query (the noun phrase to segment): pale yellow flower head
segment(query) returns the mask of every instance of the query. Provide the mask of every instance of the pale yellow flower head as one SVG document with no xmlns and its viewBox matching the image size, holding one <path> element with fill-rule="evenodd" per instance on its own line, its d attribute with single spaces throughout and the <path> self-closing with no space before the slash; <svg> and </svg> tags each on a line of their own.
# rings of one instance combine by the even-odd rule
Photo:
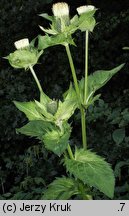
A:
<svg viewBox="0 0 129 216">
<path fill-rule="evenodd" d="M 14 43 L 14 44 L 16 48 L 17 49 L 21 49 L 25 48 L 29 46 L 29 42 L 28 38 L 24 38 L 24 39 L 19 40 Z"/>
<path fill-rule="evenodd" d="M 80 16 L 81 14 L 95 10 L 95 7 L 92 5 L 86 5 L 88 6 L 84 5 L 86 6 L 81 6 L 77 8 L 77 11 Z"/>
<path fill-rule="evenodd" d="M 55 17 L 59 17 L 60 18 L 65 16 L 69 16 L 69 7 L 67 3 L 63 2 L 58 2 L 60 3 L 53 4 L 52 10 Z"/>
</svg>

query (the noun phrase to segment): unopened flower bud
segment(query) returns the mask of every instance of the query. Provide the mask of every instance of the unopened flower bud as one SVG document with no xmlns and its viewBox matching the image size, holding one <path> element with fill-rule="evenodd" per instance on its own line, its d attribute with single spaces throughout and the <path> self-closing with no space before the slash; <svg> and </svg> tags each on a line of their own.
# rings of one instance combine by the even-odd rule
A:
<svg viewBox="0 0 129 216">
<path fill-rule="evenodd" d="M 86 6 L 85 4 L 85 6 L 81 6 L 77 8 L 77 11 L 80 16 L 81 14 L 89 12 L 95 10 L 95 7 L 91 5 Z"/>
<path fill-rule="evenodd" d="M 54 15 L 54 16 L 60 18 L 64 16 L 68 16 L 69 18 L 69 7 L 67 3 L 63 2 L 58 2 L 60 3 L 53 4 L 52 10 Z"/>
<path fill-rule="evenodd" d="M 21 49 L 25 48 L 29 46 L 29 42 L 28 38 L 24 38 L 26 39 L 22 39 L 15 42 L 14 44 L 16 48 L 17 49 Z"/>
</svg>

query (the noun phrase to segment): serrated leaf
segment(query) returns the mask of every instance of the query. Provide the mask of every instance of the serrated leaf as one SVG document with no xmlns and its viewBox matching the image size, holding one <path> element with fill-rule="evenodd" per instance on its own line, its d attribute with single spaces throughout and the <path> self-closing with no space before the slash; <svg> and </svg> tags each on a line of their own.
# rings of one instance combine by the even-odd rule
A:
<svg viewBox="0 0 129 216">
<path fill-rule="evenodd" d="M 65 151 L 68 145 L 71 129 L 68 123 L 64 123 L 62 126 L 62 130 L 60 130 L 60 128 L 49 122 L 45 121 L 30 121 L 30 122 L 21 128 L 17 129 L 17 132 L 31 137 L 35 137 L 42 141 L 47 149 L 53 152 L 59 156 Z"/>
<path fill-rule="evenodd" d="M 35 102 L 22 102 L 14 101 L 15 106 L 21 111 L 25 114 L 30 121 L 33 120 L 38 120 L 42 119 L 42 115 L 37 111 Z"/>
<path fill-rule="evenodd" d="M 72 160 L 72 159 L 65 158 L 65 163 L 67 170 L 77 178 L 81 180 L 86 184 L 90 186 L 94 186 L 95 187 L 108 196 L 108 197 L 113 198 L 114 191 L 114 187 L 115 181 L 113 172 L 110 166 L 103 158 L 88 150 L 86 151 L 83 149 L 79 149 L 81 150 L 76 149 L 75 154 L 75 159 Z"/>
<path fill-rule="evenodd" d="M 78 105 L 77 100 L 76 92 L 75 91 L 73 87 L 72 86 L 71 84 L 68 91 L 67 90 L 67 95 L 65 97 L 64 102 L 61 102 L 60 100 L 58 107 L 58 109 L 55 115 L 55 118 L 58 123 L 64 121 L 65 119 L 65 121 L 69 119 L 73 114 Z"/>
<path fill-rule="evenodd" d="M 45 145 L 46 149 L 47 149 L 53 152 L 59 156 L 66 150 L 69 142 L 69 138 L 71 133 L 71 129 L 68 123 L 64 123 L 66 124 L 62 125 L 62 130 L 61 132 L 60 128 L 56 127 L 51 130 L 52 131 L 47 131 L 47 132 L 43 137 L 43 139 L 42 139 Z"/>
<path fill-rule="evenodd" d="M 24 126 L 16 130 L 18 132 L 25 135 L 32 137 L 36 137 L 41 140 L 42 140 L 43 135 L 45 134 L 47 130 L 51 130 L 53 127 L 51 123 L 39 120 L 35 121 L 37 120 L 33 121 L 31 121 Z"/>
<path fill-rule="evenodd" d="M 67 200 L 69 199 L 74 195 L 78 194 L 78 190 L 75 180 L 70 178 L 62 177 L 63 178 L 58 178 L 51 183 L 48 187 L 48 188 L 44 193 L 43 197 L 41 198 L 44 200 Z"/>
<path fill-rule="evenodd" d="M 120 128 L 122 129 L 116 129 L 113 133 L 112 135 L 113 139 L 116 143 L 116 144 L 120 145 L 118 144 L 122 143 L 123 139 L 124 141 L 125 135 L 125 128 Z"/>
</svg>

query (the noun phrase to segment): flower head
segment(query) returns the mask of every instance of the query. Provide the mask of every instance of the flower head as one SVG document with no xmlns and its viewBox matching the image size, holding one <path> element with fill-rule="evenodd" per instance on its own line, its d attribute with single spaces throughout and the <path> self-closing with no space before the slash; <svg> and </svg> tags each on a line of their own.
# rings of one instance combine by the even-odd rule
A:
<svg viewBox="0 0 129 216">
<path fill-rule="evenodd" d="M 81 6 L 77 8 L 77 11 L 80 16 L 81 14 L 95 10 L 95 7 L 92 5 L 85 6 L 87 5 L 83 6 Z"/>
<path fill-rule="evenodd" d="M 17 49 L 21 49 L 25 48 L 29 46 L 29 42 L 28 38 L 24 38 L 26 39 L 22 39 L 15 42 L 14 44 L 16 48 Z"/>
<path fill-rule="evenodd" d="M 17 50 L 16 50 L 12 53 L 11 53 L 6 57 L 4 58 L 8 59 L 9 62 L 12 67 L 17 68 L 24 68 L 26 69 L 30 67 L 31 66 L 33 66 L 38 63 L 37 62 L 39 58 L 43 51 L 39 52 L 38 51 L 35 47 L 30 44 L 28 38 L 26 38 L 15 42 L 14 44 Z"/>
<path fill-rule="evenodd" d="M 52 10 L 55 17 L 59 17 L 60 18 L 65 16 L 69 17 L 69 7 L 67 3 L 63 2 L 58 2 L 60 3 L 53 4 Z"/>
</svg>

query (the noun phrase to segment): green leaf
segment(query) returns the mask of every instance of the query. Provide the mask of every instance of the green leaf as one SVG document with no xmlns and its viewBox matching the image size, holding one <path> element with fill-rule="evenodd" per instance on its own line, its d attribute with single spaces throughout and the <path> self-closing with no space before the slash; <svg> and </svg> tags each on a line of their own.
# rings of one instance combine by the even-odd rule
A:
<svg viewBox="0 0 129 216">
<path fill-rule="evenodd" d="M 33 120 L 37 120 L 42 119 L 42 115 L 37 111 L 35 102 L 22 102 L 14 101 L 15 106 L 21 111 L 25 114 L 30 121 Z"/>
<path fill-rule="evenodd" d="M 53 121 L 53 119 L 54 119 L 52 114 L 47 111 L 47 107 L 46 106 L 48 105 L 45 106 L 39 102 L 35 100 L 35 104 L 37 105 L 37 110 L 38 110 L 40 114 L 42 114 L 44 120 L 47 121 Z"/>
<path fill-rule="evenodd" d="M 42 31 L 48 34 L 52 35 L 56 35 L 58 32 L 54 29 L 45 29 L 44 27 L 40 26 L 39 26 Z"/>
<path fill-rule="evenodd" d="M 62 130 L 60 130 L 60 128 L 49 122 L 39 120 L 41 121 L 31 121 L 27 124 L 21 128 L 17 129 L 16 131 L 20 133 L 31 137 L 35 137 L 42 141 L 47 149 L 53 152 L 59 156 L 65 151 L 68 145 L 70 135 L 71 131 L 70 125 L 68 123 L 64 123 L 62 126 Z"/>
<path fill-rule="evenodd" d="M 95 187 L 108 196 L 108 197 L 113 198 L 114 192 L 114 187 L 115 181 L 113 172 L 110 166 L 103 158 L 88 150 L 86 151 L 83 149 L 79 149 L 81 150 L 76 149 L 75 154 L 75 158 L 74 160 L 66 158 L 65 159 L 65 163 L 67 170 L 77 178 L 81 180 L 86 184 L 90 186 L 94 186 Z"/>
<path fill-rule="evenodd" d="M 116 73 L 122 69 L 125 64 L 122 64 L 117 67 L 116 67 L 111 70 L 99 70 L 88 76 L 88 85 L 87 98 L 84 104 L 84 106 L 89 104 L 89 102 L 93 100 L 94 93 L 99 89 L 105 85 Z M 84 78 L 82 78 L 79 82 L 79 86 L 81 94 L 82 101 L 83 101 L 84 95 Z"/>
<path fill-rule="evenodd" d="M 89 98 L 88 103 L 85 105 L 83 105 L 86 110 L 90 105 L 94 104 L 94 102 L 100 99 L 101 94 L 99 94 L 93 97 Z"/>
<path fill-rule="evenodd" d="M 58 101 L 54 100 L 50 101 L 52 102 L 47 103 L 47 111 L 53 115 L 55 115 L 56 111 L 57 113 L 58 105 Z"/>
<path fill-rule="evenodd" d="M 47 13 L 42 13 L 44 14 L 40 14 L 38 15 L 50 21 L 53 21 L 53 17 L 48 15 Z"/>
<path fill-rule="evenodd" d="M 40 103 L 45 106 L 46 106 L 46 104 L 52 101 L 44 92 L 41 92 L 40 95 Z"/>
<path fill-rule="evenodd" d="M 71 36 L 69 36 L 64 33 L 62 33 L 52 36 L 48 36 L 50 35 L 43 36 L 39 35 L 38 38 L 38 49 L 40 50 L 45 49 L 52 46 L 59 45 L 66 45 L 64 44 L 68 43 L 72 45 L 76 45 L 75 44 Z"/>
<path fill-rule="evenodd" d="M 125 135 L 125 128 L 121 128 L 123 129 L 117 129 L 113 132 L 112 137 L 113 135 L 113 139 L 116 143 L 116 144 L 120 145 L 118 144 L 122 143 L 123 139 L 124 141 Z"/>
<path fill-rule="evenodd" d="M 47 130 L 51 130 L 53 127 L 51 123 L 40 120 L 33 120 L 35 121 L 31 121 L 24 126 L 18 129 L 16 129 L 16 131 L 22 134 L 32 137 L 36 137 L 41 140 L 42 140 L 43 135 L 45 134 Z"/>
<path fill-rule="evenodd" d="M 78 194 L 78 190 L 75 180 L 70 178 L 62 177 L 63 178 L 58 178 L 51 183 L 48 187 L 48 188 L 44 193 L 43 197 L 41 198 L 44 200 L 67 200 L 69 199 L 74 195 Z"/>
<path fill-rule="evenodd" d="M 76 93 L 73 87 L 72 86 L 71 84 L 68 91 L 67 90 L 67 95 L 65 97 L 64 102 L 59 101 L 58 109 L 55 115 L 56 122 L 57 121 L 60 125 L 60 122 L 68 120 L 73 114 L 78 105 Z"/>
<path fill-rule="evenodd" d="M 66 123 L 62 125 L 62 130 L 61 130 L 57 127 L 53 127 L 52 130 L 48 131 L 43 137 L 43 139 L 42 139 L 45 145 L 46 149 L 47 149 L 53 152 L 59 156 L 65 151 L 67 147 L 69 142 L 69 138 L 71 133 L 71 129 L 68 123 Z"/>
<path fill-rule="evenodd" d="M 75 25 L 76 27 L 78 24 L 79 20 L 78 15 L 75 15 L 70 21 L 70 23 Z"/>
<path fill-rule="evenodd" d="M 119 65 L 120 66 L 114 68 L 111 70 L 99 70 L 88 76 L 88 88 L 90 92 L 92 91 L 94 92 L 99 89 L 107 83 L 116 73 L 122 69 L 125 64 L 123 64 Z"/>
</svg>

